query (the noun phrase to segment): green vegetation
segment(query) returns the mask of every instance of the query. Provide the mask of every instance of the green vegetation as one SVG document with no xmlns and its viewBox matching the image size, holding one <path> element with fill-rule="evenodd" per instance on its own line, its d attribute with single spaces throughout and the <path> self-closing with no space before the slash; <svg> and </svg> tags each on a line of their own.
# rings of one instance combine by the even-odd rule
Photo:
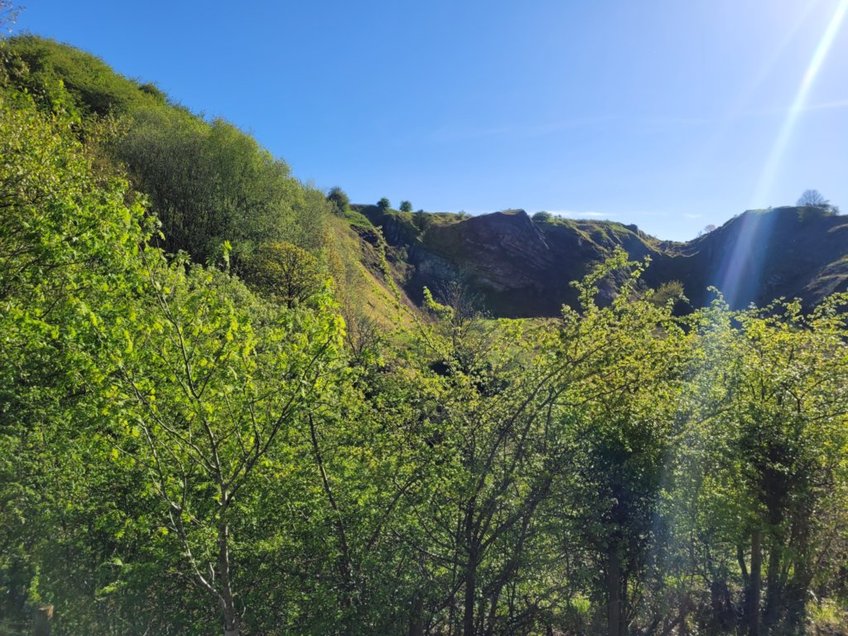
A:
<svg viewBox="0 0 848 636">
<path fill-rule="evenodd" d="M 323 284 L 319 263 L 310 253 L 289 243 L 266 243 L 260 246 L 243 273 L 243 277 L 263 294 L 278 303 L 292 308 L 307 303 L 322 291 Z"/>
<path fill-rule="evenodd" d="M 288 166 L 265 151 L 251 138 L 223 120 L 206 121 L 168 102 L 154 86 L 121 78 L 99 60 L 78 50 L 30 36 L 14 38 L 4 45 L 4 62 L 0 83 L 29 95 L 40 109 L 75 123 L 103 162 L 124 167 L 134 187 L 149 198 L 150 207 L 163 226 L 162 247 L 168 252 L 186 251 L 200 264 L 220 257 L 223 241 L 230 241 L 236 270 L 253 252 L 261 242 L 287 241 L 314 252 L 320 252 L 326 239 L 324 228 L 333 208 L 321 192 L 300 183 L 290 176 Z"/>
<path fill-rule="evenodd" d="M 340 216 L 344 216 L 349 211 L 350 205 L 350 201 L 348 195 L 339 187 L 337 186 L 330 189 L 327 195 L 327 199 L 331 204 L 335 213 Z"/>
<path fill-rule="evenodd" d="M 166 103 L 163 94 L 151 84 L 143 85 L 115 74 L 104 62 L 84 52 L 33 36 L 20 36 L 4 44 L 4 81 L 10 81 L 33 96 L 42 108 L 53 110 L 63 110 L 73 119 L 92 114 L 102 115 L 127 113 L 137 108 Z"/>
<path fill-rule="evenodd" d="M 313 249 L 319 249 L 324 221 L 330 208 L 320 191 L 306 188 L 290 177 L 288 167 L 283 162 L 275 160 L 252 139 L 225 122 L 217 120 L 209 124 L 177 110 L 147 109 L 134 113 L 126 131 L 111 142 L 110 151 L 125 164 L 138 188 L 149 196 L 151 205 L 162 223 L 165 239 L 162 245 L 169 252 L 184 250 L 200 263 L 214 258 L 224 240 L 231 241 L 236 261 L 248 259 L 258 244 L 264 241 L 287 241 Z"/>
<path fill-rule="evenodd" d="M 409 307 L 394 281 L 404 277 L 387 236 L 424 246 L 430 234 L 476 221 L 376 207 L 331 209 L 334 200 L 293 180 L 284 165 L 226 122 L 205 122 L 171 106 L 153 91 L 111 75 L 97 62 L 52 43 L 24 37 L 7 45 L 0 99 L 0 567 L 0 633 L 31 634 L 33 610 L 51 605 L 55 634 L 463 634 L 787 634 L 848 631 L 848 355 L 848 295 L 833 294 L 807 314 L 796 301 L 733 311 L 717 293 L 712 303 L 683 317 L 674 314 L 683 286 L 674 282 L 652 292 L 645 283 L 646 261 L 634 261 L 614 243 L 617 235 L 642 241 L 628 226 L 573 222 L 585 240 L 610 245 L 609 256 L 573 286 L 575 302 L 554 319 L 492 320 L 476 314 L 472 295 L 458 285 L 424 291 L 424 312 Z M 532 221 L 513 212 L 506 221 L 558 231 L 560 219 Z"/>
</svg>

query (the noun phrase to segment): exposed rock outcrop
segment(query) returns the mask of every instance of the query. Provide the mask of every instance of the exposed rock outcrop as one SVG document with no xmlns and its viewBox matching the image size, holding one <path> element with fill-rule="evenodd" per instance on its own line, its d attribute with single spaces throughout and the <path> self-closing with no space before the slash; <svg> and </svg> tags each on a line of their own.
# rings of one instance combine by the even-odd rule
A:
<svg viewBox="0 0 848 636">
<path fill-rule="evenodd" d="M 533 220 L 521 209 L 463 218 L 457 215 L 403 215 L 363 206 L 362 211 L 382 229 L 396 262 L 402 260 L 408 275 L 400 282 L 412 299 L 419 300 L 424 285 L 436 291 L 452 281 L 459 281 L 482 298 L 485 309 L 495 316 L 557 316 L 563 303 L 572 305 L 577 298 L 570 282 L 582 277 L 620 245 L 636 260 L 649 256 L 652 262 L 645 274 L 645 283 L 653 287 L 679 280 L 694 307 L 710 301 L 709 286 L 719 287 L 733 307 L 742 307 L 752 302 L 762 305 L 780 296 L 801 298 L 808 307 L 820 301 L 825 295 L 848 288 L 848 219 L 819 208 L 791 207 L 745 212 L 710 233 L 685 243 L 664 242 L 645 234 L 635 226 L 606 221 L 568 220 L 554 217 Z"/>
</svg>

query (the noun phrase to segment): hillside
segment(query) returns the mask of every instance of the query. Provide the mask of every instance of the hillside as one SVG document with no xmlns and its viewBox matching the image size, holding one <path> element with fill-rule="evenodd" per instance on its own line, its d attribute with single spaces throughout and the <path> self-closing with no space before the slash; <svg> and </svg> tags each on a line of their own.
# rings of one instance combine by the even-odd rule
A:
<svg viewBox="0 0 848 636">
<path fill-rule="evenodd" d="M 655 261 L 655 272 L 648 280 L 677 279 L 683 282 L 688 296 L 697 307 L 707 300 L 707 286 L 719 287 L 733 307 L 744 307 L 751 303 L 763 305 L 778 297 L 800 298 L 808 308 L 817 304 L 828 295 L 846 289 L 848 274 L 845 258 L 848 253 L 848 220 L 824 208 L 810 207 L 782 207 L 763 211 L 748 211 L 730 220 L 719 228 L 694 240 L 665 250 Z"/>
<path fill-rule="evenodd" d="M 285 161 L 270 154 L 249 135 L 222 119 L 208 120 L 169 100 L 155 85 L 123 77 L 98 58 L 74 47 L 27 34 L 1 43 L 0 89 L 7 89 L 16 100 L 32 101 L 38 109 L 70 124 L 105 176 L 129 179 L 134 189 L 146 197 L 162 231 L 153 240 L 169 253 L 186 252 L 195 262 L 222 264 L 225 259 L 237 273 L 256 286 L 264 273 L 256 270 L 258 253 L 272 245 L 294 246 L 317 259 L 318 277 L 330 277 L 349 321 L 390 327 L 411 322 L 409 302 L 399 297 L 381 265 L 380 249 L 361 241 L 347 222 L 335 216 L 322 191 L 294 179 Z"/>
<path fill-rule="evenodd" d="M 652 258 L 644 282 L 653 287 L 679 280 L 693 308 L 710 300 L 709 286 L 720 288 L 733 307 L 767 303 L 778 297 L 800 297 L 809 308 L 847 285 L 848 267 L 843 218 L 817 207 L 746 211 L 712 232 L 686 243 L 668 242 L 645 234 L 635 226 L 607 221 L 571 220 L 540 212 L 531 218 L 522 210 L 508 210 L 480 216 L 401 212 L 372 205 L 355 205 L 346 213 L 327 204 L 323 193 L 292 178 L 287 163 L 270 155 L 254 139 L 221 119 L 208 121 L 169 101 L 156 85 L 123 78 L 94 56 L 65 45 L 32 36 L 11 39 L 0 72 L 0 81 L 30 95 L 42 108 L 69 116 L 110 173 L 127 173 L 136 189 L 148 197 L 163 228 L 167 252 L 185 251 L 200 263 L 218 259 L 225 241 L 231 246 L 234 267 L 246 274 L 257 250 L 263 245 L 281 241 L 299 246 L 318 257 L 325 271 L 332 277 L 348 318 L 384 325 L 409 324 L 426 286 L 438 297 L 450 296 L 448 289 L 462 289 L 476 308 L 492 316 L 515 317 L 557 316 L 563 303 L 574 304 L 577 295 L 572 285 L 620 246 L 634 259 Z"/>
<path fill-rule="evenodd" d="M 538 214 L 533 220 L 522 210 L 511 210 L 467 218 L 456 215 L 432 215 L 382 211 L 374 206 L 360 206 L 361 211 L 376 225 L 382 227 L 394 260 L 403 265 L 402 287 L 418 302 L 425 285 L 436 292 L 457 281 L 480 299 L 481 307 L 496 316 L 556 316 L 562 304 L 574 304 L 577 294 L 569 282 L 582 278 L 597 263 L 610 256 L 616 247 L 622 247 L 634 259 L 651 258 L 644 280 L 653 287 L 679 280 L 693 308 L 709 302 L 711 286 L 721 290 L 732 307 L 741 308 L 753 302 L 761 306 L 778 297 L 799 298 L 809 307 L 818 304 L 825 296 L 848 287 L 848 221 L 826 209 L 813 207 L 785 207 L 764 211 L 747 211 L 709 233 L 684 243 L 661 241 L 642 232 L 635 226 L 606 221 L 573 220 Z"/>
</svg>

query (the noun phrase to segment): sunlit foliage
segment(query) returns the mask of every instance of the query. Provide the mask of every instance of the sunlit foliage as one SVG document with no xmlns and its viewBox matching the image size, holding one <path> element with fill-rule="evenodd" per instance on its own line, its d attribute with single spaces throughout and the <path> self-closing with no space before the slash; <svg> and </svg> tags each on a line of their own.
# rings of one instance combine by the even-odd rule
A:
<svg viewBox="0 0 848 636">
<path fill-rule="evenodd" d="M 793 300 L 732 312 L 719 295 L 711 305 L 683 318 L 675 314 L 681 287 L 648 290 L 640 278 L 648 262 L 633 263 L 620 250 L 574 285 L 578 301 L 552 320 L 498 321 L 480 316 L 459 286 L 425 295 L 425 311 L 410 312 L 412 327 L 392 332 L 338 304 L 351 290 L 337 290 L 328 272 L 342 272 L 324 235 L 325 195 L 292 179 L 286 166 L 226 122 L 205 122 L 173 108 L 152 88 L 116 83 L 96 64 L 64 86 L 49 69 L 79 61 L 24 39 L 4 70 L 0 104 L 0 581 L 0 633 L 31 634 L 33 610 L 52 605 L 56 634 L 609 634 L 794 634 L 819 628 L 845 632 L 848 597 L 848 329 L 844 296 L 833 296 L 807 314 Z M 376 266 L 389 270 L 385 253 L 374 248 Z"/>
</svg>

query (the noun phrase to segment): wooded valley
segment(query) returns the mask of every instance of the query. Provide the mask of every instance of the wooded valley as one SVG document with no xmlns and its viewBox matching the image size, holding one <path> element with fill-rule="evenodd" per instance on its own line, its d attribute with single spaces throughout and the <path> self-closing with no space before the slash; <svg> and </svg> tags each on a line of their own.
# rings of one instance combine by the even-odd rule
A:
<svg viewBox="0 0 848 636">
<path fill-rule="evenodd" d="M 848 617 L 848 294 L 832 293 L 812 308 L 790 298 L 737 309 L 717 289 L 703 290 L 704 305 L 686 304 L 681 284 L 650 287 L 651 260 L 612 248 L 569 287 L 573 300 L 554 317 L 493 318 L 460 280 L 421 290 L 420 306 L 409 300 L 398 281 L 402 274 L 381 230 L 345 200 L 302 183 L 253 139 L 223 120 L 207 121 L 172 103 L 155 86 L 124 79 L 91 55 L 27 35 L 0 45 L 0 634 L 29 634 L 48 611 L 53 634 L 320 634 L 497 635 L 845 634 Z"/>
</svg>

